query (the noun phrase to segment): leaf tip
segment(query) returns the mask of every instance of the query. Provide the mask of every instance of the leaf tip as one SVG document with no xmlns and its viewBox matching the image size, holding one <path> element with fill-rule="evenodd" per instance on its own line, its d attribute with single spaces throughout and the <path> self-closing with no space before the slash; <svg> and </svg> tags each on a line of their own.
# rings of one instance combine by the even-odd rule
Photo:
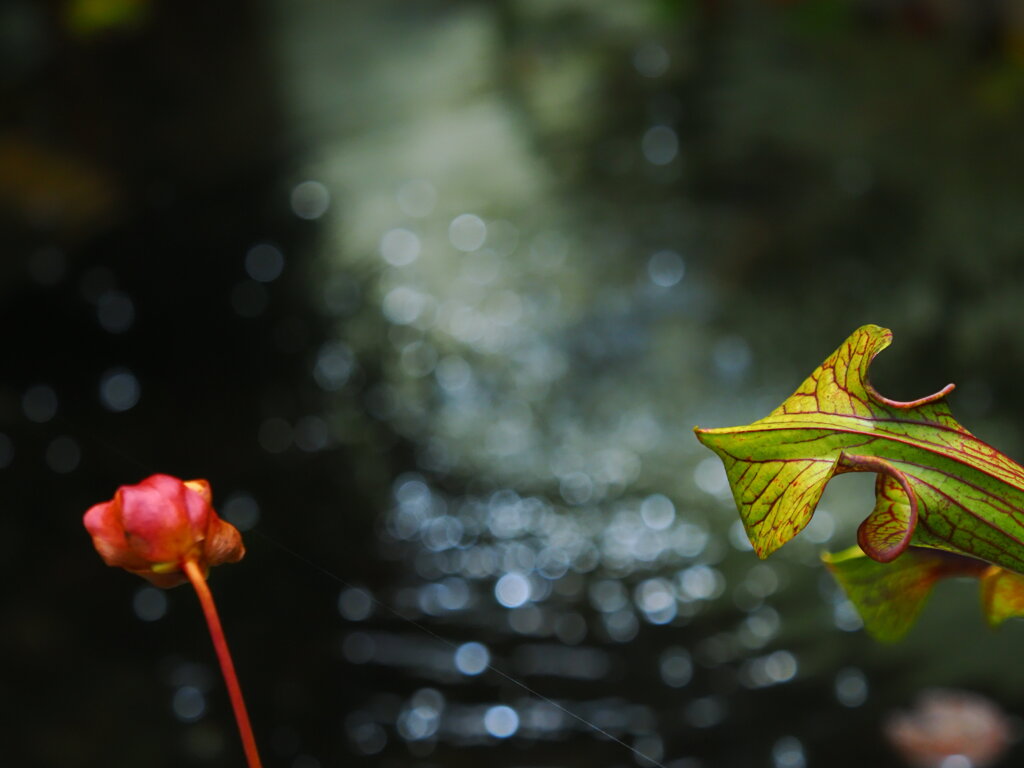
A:
<svg viewBox="0 0 1024 768">
<path fill-rule="evenodd" d="M 699 426 L 694 426 L 693 431 L 698 441 L 714 450 L 714 448 L 711 443 L 714 439 L 715 433 L 722 432 L 721 428 L 707 428 Z"/>
<path fill-rule="evenodd" d="M 988 626 L 993 629 L 997 628 L 1010 618 L 1024 616 L 1024 576 L 991 564 L 980 576 L 982 609 Z"/>
<path fill-rule="evenodd" d="M 769 557 L 782 546 L 783 543 L 775 539 L 767 538 L 753 534 L 748 529 L 747 534 L 757 558 L 764 560 Z"/>
</svg>

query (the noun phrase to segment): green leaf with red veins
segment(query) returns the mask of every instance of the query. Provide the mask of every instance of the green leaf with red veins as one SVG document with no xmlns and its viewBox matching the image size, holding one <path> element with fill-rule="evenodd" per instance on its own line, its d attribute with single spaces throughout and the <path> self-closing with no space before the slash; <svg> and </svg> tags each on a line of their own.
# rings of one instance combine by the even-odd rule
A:
<svg viewBox="0 0 1024 768">
<path fill-rule="evenodd" d="M 1024 468 L 970 433 L 955 420 L 945 400 L 953 385 L 913 402 L 898 402 L 882 396 L 870 384 L 867 370 L 874 357 L 891 343 L 891 331 L 868 324 L 855 331 L 786 401 L 764 418 L 746 426 L 695 430 L 698 439 L 722 459 L 742 522 L 757 555 L 765 558 L 800 532 L 810 520 L 826 484 L 836 473 L 876 472 L 875 506 L 857 530 L 860 549 L 877 563 L 891 563 L 913 545 L 967 556 L 1018 574 L 1024 573 Z M 997 578 L 993 575 L 983 581 L 983 599 L 991 624 L 1024 612 L 1024 580 L 1009 574 Z M 915 578 L 931 589 L 930 565 L 907 561 L 900 584 Z M 898 605 L 897 593 L 883 583 L 871 599 Z M 862 588 L 881 572 L 868 568 L 859 579 Z M 892 637 L 899 634 L 894 628 L 883 633 Z"/>
<path fill-rule="evenodd" d="M 871 559 L 855 546 L 843 552 L 823 555 L 823 560 L 861 616 L 867 631 L 881 641 L 888 642 L 899 640 L 909 629 L 920 612 L 934 585 L 940 580 L 956 577 L 973 577 L 979 579 L 982 611 L 988 624 L 995 629 L 1008 618 L 1024 616 L 1024 576 L 975 559 L 938 550 L 912 546 L 893 563 L 883 564 Z"/>
<path fill-rule="evenodd" d="M 893 563 L 883 564 L 868 557 L 856 546 L 842 552 L 823 556 L 825 563 L 859 613 L 866 630 L 877 639 L 886 642 L 893 642 L 902 638 L 916 620 L 935 584 L 945 578 L 961 576 L 980 577 L 988 568 L 1004 574 L 1010 573 L 978 560 L 931 549 L 911 547 Z"/>
</svg>

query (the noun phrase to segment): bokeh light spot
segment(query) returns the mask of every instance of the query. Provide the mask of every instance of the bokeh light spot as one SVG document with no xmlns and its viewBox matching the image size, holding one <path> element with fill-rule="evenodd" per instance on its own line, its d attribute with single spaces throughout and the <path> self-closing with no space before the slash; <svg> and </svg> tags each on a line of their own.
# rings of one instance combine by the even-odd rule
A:
<svg viewBox="0 0 1024 768">
<path fill-rule="evenodd" d="M 163 618 L 168 608 L 168 601 L 164 590 L 149 586 L 145 586 L 138 589 L 133 598 L 133 610 L 138 618 L 147 622 L 153 622 Z"/>
<path fill-rule="evenodd" d="M 140 386 L 138 380 L 130 370 L 122 367 L 117 367 L 104 372 L 101 377 L 99 391 L 101 403 L 110 411 L 123 412 L 131 409 L 137 404 L 140 398 Z"/>
<path fill-rule="evenodd" d="M 736 549 L 742 552 L 748 552 L 753 550 L 753 546 L 741 520 L 736 520 L 730 526 L 728 536 L 731 545 Z"/>
<path fill-rule="evenodd" d="M 815 511 L 810 521 L 801 533 L 804 540 L 814 544 L 825 544 L 829 542 L 835 533 L 836 527 L 836 522 L 835 518 L 828 510 L 818 507 Z"/>
<path fill-rule="evenodd" d="M 497 582 L 494 589 L 495 597 L 500 604 L 507 608 L 514 608 L 524 605 L 530 598 L 530 581 L 520 573 L 513 572 L 504 574 Z"/>
<path fill-rule="evenodd" d="M 176 717 L 183 722 L 194 722 L 200 719 L 206 711 L 206 704 L 205 697 L 201 690 L 193 686 L 186 685 L 176 689 L 172 699 L 172 709 Z"/>
<path fill-rule="evenodd" d="M 327 422 L 319 416 L 313 415 L 303 416 L 295 425 L 294 436 L 295 445 L 301 450 L 308 452 L 313 452 L 325 449 L 329 442 L 329 428 Z"/>
<path fill-rule="evenodd" d="M 489 708 L 484 715 L 484 726 L 487 732 L 492 736 L 503 739 L 512 736 L 518 730 L 520 721 L 517 711 L 506 705 L 497 705 Z"/>
<path fill-rule="evenodd" d="M 663 651 L 660 658 L 659 670 L 663 680 L 669 687 L 679 688 L 688 684 L 692 678 L 693 672 L 693 665 L 690 654 L 683 648 L 676 646 L 672 646 Z"/>
<path fill-rule="evenodd" d="M 367 590 L 356 587 L 348 587 L 341 592 L 338 599 L 338 609 L 342 617 L 350 621 L 363 621 L 371 615 L 373 608 L 373 597 Z"/>
<path fill-rule="evenodd" d="M 704 600 L 714 599 L 721 595 L 725 587 L 725 580 L 721 573 L 709 566 L 701 564 L 693 566 L 683 571 L 680 575 L 680 586 L 684 593 L 693 599 Z"/>
<path fill-rule="evenodd" d="M 835 678 L 835 694 L 839 703 L 846 707 L 854 708 L 863 705 L 867 700 L 869 688 L 866 676 L 860 669 L 853 667 L 840 669 Z"/>
<path fill-rule="evenodd" d="M 40 384 L 30 387 L 24 394 L 22 398 L 22 409 L 28 419 L 36 423 L 44 423 L 50 421 L 56 414 L 58 406 L 58 399 L 54 390 L 47 385 Z"/>
<path fill-rule="evenodd" d="M 468 213 L 460 215 L 453 219 L 449 227 L 449 238 L 453 246 L 460 251 L 471 252 L 478 250 L 485 242 L 487 235 L 487 227 L 484 221 L 478 216 Z"/>
<path fill-rule="evenodd" d="M 676 511 L 673 502 L 662 494 L 652 494 L 641 503 L 640 512 L 645 524 L 651 529 L 660 531 L 668 528 L 675 521 Z"/>
<path fill-rule="evenodd" d="M 316 180 L 309 180 L 298 183 L 292 190 L 290 196 L 291 208 L 297 217 L 307 220 L 316 220 L 325 214 L 330 205 L 330 193 L 326 186 Z"/>
<path fill-rule="evenodd" d="M 710 728 L 716 726 L 725 718 L 726 712 L 725 702 L 719 697 L 711 695 L 695 699 L 686 704 L 684 715 L 688 723 L 696 728 Z"/>
<path fill-rule="evenodd" d="M 109 290 L 100 295 L 97 301 L 97 317 L 102 328 L 110 333 L 119 334 L 123 333 L 130 329 L 135 319 L 135 308 L 132 299 L 127 295 L 119 291 Z"/>
<path fill-rule="evenodd" d="M 354 724 L 349 727 L 349 736 L 357 750 L 363 755 L 374 755 L 380 753 L 387 746 L 387 732 L 378 723 L 365 721 Z"/>
<path fill-rule="evenodd" d="M 636 589 L 635 600 L 638 608 L 644 613 L 647 620 L 654 624 L 665 624 L 674 619 L 677 613 L 677 604 L 671 585 L 667 580 L 660 578 L 654 578 L 643 581 Z"/>
<path fill-rule="evenodd" d="M 799 740 L 791 736 L 785 736 L 776 741 L 772 749 L 772 757 L 774 768 L 804 768 L 806 760 L 802 744 Z"/>
<path fill-rule="evenodd" d="M 654 165 L 663 166 L 672 162 L 678 154 L 678 138 L 675 131 L 670 127 L 662 125 L 657 125 L 650 128 L 645 132 L 641 144 L 642 151 L 647 161 Z"/>
<path fill-rule="evenodd" d="M 716 456 L 711 456 L 703 459 L 696 466 L 693 473 L 694 481 L 699 489 L 710 495 L 721 497 L 730 492 L 728 478 L 721 460 Z"/>
<path fill-rule="evenodd" d="M 650 280 L 656 285 L 666 288 L 674 286 L 682 280 L 685 274 L 685 262 L 679 254 L 671 250 L 661 250 L 652 255 L 648 261 L 647 269 Z"/>
<path fill-rule="evenodd" d="M 220 506 L 220 512 L 225 519 L 241 531 L 251 530 L 258 523 L 260 516 L 260 509 L 257 501 L 250 494 L 243 492 L 235 492 Z"/>
<path fill-rule="evenodd" d="M 456 355 L 449 355 L 442 358 L 435 367 L 434 372 L 439 384 L 447 391 L 454 393 L 461 389 L 471 381 L 472 371 L 469 365 L 463 358 Z"/>
<path fill-rule="evenodd" d="M 656 734 L 651 733 L 641 735 L 636 738 L 634 742 L 634 748 L 636 751 L 635 759 L 638 765 L 642 768 L 658 768 L 664 756 L 664 744 L 662 738 Z"/>
<path fill-rule="evenodd" d="M 319 386 L 326 391 L 336 391 L 342 388 L 348 380 L 354 368 L 354 357 L 350 348 L 345 344 L 339 341 L 332 341 L 324 344 L 319 350 L 313 372 L 314 378 Z"/>
<path fill-rule="evenodd" d="M 591 603 L 598 611 L 609 613 L 619 610 L 626 606 L 628 602 L 628 597 L 624 586 L 620 581 L 608 579 L 591 582 L 588 590 Z"/>
<path fill-rule="evenodd" d="M 285 264 L 284 254 L 275 246 L 269 243 L 260 243 L 248 249 L 245 259 L 245 269 L 250 278 L 261 283 L 269 283 L 274 281 L 282 274 Z"/>
<path fill-rule="evenodd" d="M 637 48 L 633 56 L 633 64 L 638 73 L 645 77 L 654 78 L 661 76 L 667 71 L 670 63 L 670 58 L 666 49 L 658 43 L 648 42 Z"/>
<path fill-rule="evenodd" d="M 837 628 L 846 632 L 854 632 L 863 628 L 863 621 L 852 602 L 845 599 L 840 599 L 833 607 L 833 620 Z"/>
<path fill-rule="evenodd" d="M 426 304 L 426 297 L 414 288 L 407 286 L 398 286 L 390 291 L 385 295 L 382 307 L 385 317 L 393 323 L 400 325 L 410 324 L 416 320 L 424 309 Z"/>
<path fill-rule="evenodd" d="M 459 646 L 454 655 L 454 663 L 459 672 L 468 676 L 480 675 L 488 666 L 490 662 L 490 655 L 486 646 L 477 642 L 468 642 Z"/>
<path fill-rule="evenodd" d="M 752 352 L 747 342 L 739 336 L 727 336 L 716 342 L 712 352 L 713 363 L 719 374 L 727 380 L 736 380 L 743 376 L 751 366 L 753 358 Z"/>
<path fill-rule="evenodd" d="M 625 643 L 634 639 L 639 631 L 639 623 L 635 614 L 628 608 L 603 615 L 604 626 L 609 638 L 616 642 Z"/>
<path fill-rule="evenodd" d="M 396 228 L 388 231 L 381 238 L 379 247 L 380 255 L 385 261 L 393 266 L 400 267 L 412 264 L 420 256 L 421 246 L 419 237 L 412 231 L 402 228 Z"/>
</svg>

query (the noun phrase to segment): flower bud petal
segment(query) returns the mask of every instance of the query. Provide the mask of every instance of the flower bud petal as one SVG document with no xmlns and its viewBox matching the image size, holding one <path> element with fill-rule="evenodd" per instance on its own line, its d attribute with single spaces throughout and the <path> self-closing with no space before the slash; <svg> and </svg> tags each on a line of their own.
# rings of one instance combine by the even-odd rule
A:
<svg viewBox="0 0 1024 768">
<path fill-rule="evenodd" d="M 130 547 L 148 562 L 161 562 L 179 560 L 193 548 L 198 540 L 186 507 L 185 488 L 181 481 L 166 475 L 154 475 L 136 485 L 120 487 L 117 496 L 121 499 L 122 519 L 125 536 Z"/>
<path fill-rule="evenodd" d="M 212 505 L 212 492 L 209 483 L 204 479 L 196 479 L 196 480 L 183 481 L 183 485 L 188 489 L 198 494 L 207 505 Z"/>
<path fill-rule="evenodd" d="M 156 586 L 171 587 L 186 581 L 180 566 L 187 560 L 194 560 L 205 572 L 212 565 L 240 560 L 245 551 L 239 532 L 233 526 L 219 518 L 211 505 L 210 485 L 204 480 L 183 481 L 168 475 L 156 474 L 137 484 L 120 487 L 112 500 L 95 505 L 85 513 L 84 523 L 98 552 L 108 565 L 123 568 L 147 579 Z"/>
<path fill-rule="evenodd" d="M 94 505 L 85 514 L 84 523 L 93 540 L 94 545 L 105 562 L 110 566 L 128 568 L 146 568 L 146 561 L 140 557 L 128 546 L 120 517 L 120 506 L 117 499 Z"/>
<path fill-rule="evenodd" d="M 244 556 L 245 550 L 240 533 L 234 526 L 213 515 L 208 530 L 204 550 L 204 556 L 208 566 L 237 562 Z"/>
</svg>

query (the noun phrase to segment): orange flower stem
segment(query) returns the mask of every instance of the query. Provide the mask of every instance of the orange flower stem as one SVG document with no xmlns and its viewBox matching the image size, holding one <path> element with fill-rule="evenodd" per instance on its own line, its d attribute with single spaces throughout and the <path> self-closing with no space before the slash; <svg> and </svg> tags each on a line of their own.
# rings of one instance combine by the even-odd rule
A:
<svg viewBox="0 0 1024 768">
<path fill-rule="evenodd" d="M 201 568 L 194 560 L 186 560 L 181 566 L 196 592 L 204 613 L 227 687 L 239 730 L 249 768 L 262 768 L 248 715 L 231 656 L 214 601 Z"/>
</svg>

